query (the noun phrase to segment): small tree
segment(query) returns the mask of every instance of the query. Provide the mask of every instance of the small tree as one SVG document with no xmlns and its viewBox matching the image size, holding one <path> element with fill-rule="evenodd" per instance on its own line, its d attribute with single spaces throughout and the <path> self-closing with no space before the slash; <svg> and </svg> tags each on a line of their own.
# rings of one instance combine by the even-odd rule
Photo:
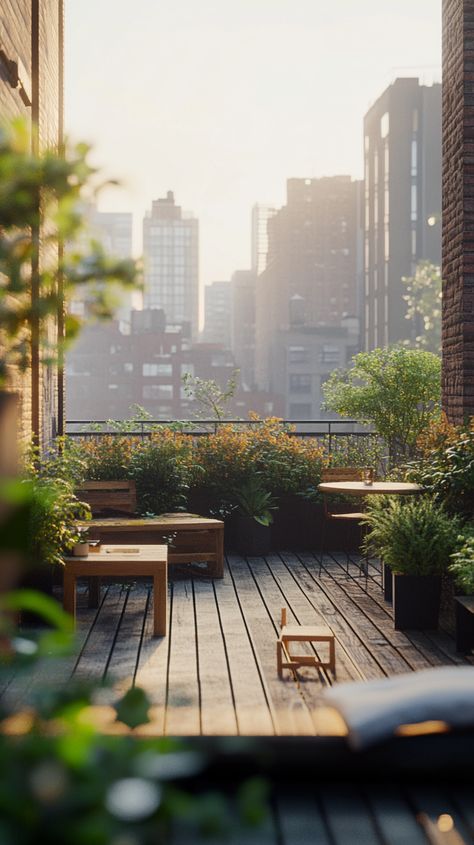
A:
<svg viewBox="0 0 474 845">
<path fill-rule="evenodd" d="M 31 154 L 31 139 L 25 123 L 19 121 L 0 131 L 0 386 L 8 382 L 9 368 L 12 364 L 25 371 L 30 362 L 32 349 L 38 349 L 45 364 L 61 359 L 63 338 L 52 337 L 50 322 L 78 289 L 89 289 L 89 315 L 100 319 L 110 317 L 115 306 L 113 281 L 129 287 L 137 286 L 137 268 L 133 260 L 117 260 L 106 255 L 98 243 L 91 242 L 78 249 L 72 245 L 83 227 L 78 209 L 84 187 L 88 187 L 95 172 L 87 163 L 88 147 L 81 143 L 61 156 L 51 149 L 37 155 Z M 66 337 L 77 335 L 83 321 L 75 315 L 68 314 L 65 319 Z M 71 249 L 59 250 L 61 244 L 71 244 Z"/>
<path fill-rule="evenodd" d="M 325 407 L 343 416 L 348 416 L 373 424 L 379 435 L 388 442 L 391 462 L 412 456 L 416 448 L 417 439 L 432 419 L 439 414 L 441 365 L 439 357 L 429 352 L 396 346 L 357 354 L 354 358 L 352 368 L 345 371 L 334 371 L 324 385 Z"/>
<path fill-rule="evenodd" d="M 238 369 L 234 369 L 224 388 L 220 387 L 214 379 L 202 379 L 188 372 L 183 374 L 182 379 L 183 389 L 187 398 L 196 403 L 199 409 L 196 414 L 197 418 L 210 418 L 214 420 L 219 421 L 225 418 L 226 410 L 226 406 L 235 393 L 237 386 Z"/>
<path fill-rule="evenodd" d="M 406 319 L 413 322 L 416 334 L 413 343 L 407 342 L 406 345 L 411 345 L 440 355 L 441 347 L 441 307 L 442 291 L 441 272 L 440 267 L 433 264 L 428 261 L 418 263 L 414 277 L 401 277 L 407 291 L 403 298 L 407 304 Z"/>
</svg>

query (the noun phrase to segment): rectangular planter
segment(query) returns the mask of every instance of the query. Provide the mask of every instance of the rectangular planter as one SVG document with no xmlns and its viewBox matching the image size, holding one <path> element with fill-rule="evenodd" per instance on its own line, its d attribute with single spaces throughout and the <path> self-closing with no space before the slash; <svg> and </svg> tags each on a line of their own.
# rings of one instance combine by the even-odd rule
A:
<svg viewBox="0 0 474 845">
<path fill-rule="evenodd" d="M 394 626 L 396 630 L 412 629 L 417 630 L 437 630 L 441 596 L 441 576 L 420 576 L 393 574 L 393 606 Z"/>
</svg>

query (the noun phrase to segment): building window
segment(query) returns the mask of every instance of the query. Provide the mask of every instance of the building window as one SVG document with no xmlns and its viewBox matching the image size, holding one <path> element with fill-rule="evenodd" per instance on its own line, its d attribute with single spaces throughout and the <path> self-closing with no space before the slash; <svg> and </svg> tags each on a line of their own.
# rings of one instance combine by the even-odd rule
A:
<svg viewBox="0 0 474 845">
<path fill-rule="evenodd" d="M 289 413 L 290 419 L 295 420 L 309 420 L 312 416 L 312 405 L 309 403 L 292 403 L 289 407 Z"/>
<path fill-rule="evenodd" d="M 288 350 L 288 364 L 298 364 L 307 363 L 309 359 L 308 351 L 305 347 L 301 346 L 290 346 Z"/>
<path fill-rule="evenodd" d="M 329 344 L 324 344 L 322 348 L 321 361 L 325 364 L 338 365 L 340 362 L 340 348 L 336 346 Z"/>
<path fill-rule="evenodd" d="M 415 137 L 411 143 L 411 176 L 417 176 L 417 141 Z"/>
<path fill-rule="evenodd" d="M 153 385 L 143 385 L 142 395 L 144 399 L 150 399 L 154 400 L 163 399 L 173 399 L 173 385 Z"/>
<path fill-rule="evenodd" d="M 290 374 L 289 383 L 289 388 L 290 392 L 295 393 L 310 393 L 312 385 L 312 379 L 311 374 Z"/>
<path fill-rule="evenodd" d="M 411 220 L 416 223 L 417 220 L 417 184 L 412 184 L 411 189 Z"/>
<path fill-rule="evenodd" d="M 389 133 L 389 113 L 385 112 L 382 116 L 380 122 L 380 130 L 381 138 L 386 138 Z"/>
</svg>

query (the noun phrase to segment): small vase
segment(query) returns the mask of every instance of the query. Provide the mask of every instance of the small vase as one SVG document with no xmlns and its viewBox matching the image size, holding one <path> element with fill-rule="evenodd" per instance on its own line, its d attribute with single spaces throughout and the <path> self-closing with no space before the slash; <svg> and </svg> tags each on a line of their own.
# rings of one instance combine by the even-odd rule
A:
<svg viewBox="0 0 474 845">
<path fill-rule="evenodd" d="M 73 556 L 88 556 L 89 550 L 89 542 L 80 542 L 75 544 L 73 548 Z"/>
</svg>

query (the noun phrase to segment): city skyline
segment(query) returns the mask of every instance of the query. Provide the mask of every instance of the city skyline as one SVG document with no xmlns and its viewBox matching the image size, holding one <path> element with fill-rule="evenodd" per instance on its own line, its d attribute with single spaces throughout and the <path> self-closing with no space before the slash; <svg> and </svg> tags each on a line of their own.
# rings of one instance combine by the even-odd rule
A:
<svg viewBox="0 0 474 845">
<path fill-rule="evenodd" d="M 69 137 L 91 141 L 95 148 L 94 161 L 105 166 L 107 174 L 121 178 L 128 187 L 104 195 L 98 206 L 103 211 L 132 211 L 135 225 L 134 252 L 140 253 L 139 224 L 151 201 L 173 189 L 183 205 L 199 218 L 201 231 L 201 288 L 215 280 L 229 278 L 236 269 L 250 266 L 250 216 L 255 202 L 283 206 L 286 178 L 329 176 L 344 173 L 360 179 L 363 170 L 362 121 L 367 108 L 396 76 L 419 76 L 423 82 L 439 81 L 441 0 L 403 0 L 392 7 L 369 0 L 356 4 L 341 0 L 322 10 L 306 0 L 293 4 L 286 0 L 232 3 L 207 0 L 197 8 L 188 0 L 158 9 L 138 0 L 132 19 L 123 0 L 102 0 L 99 8 L 89 0 L 69 0 L 66 18 L 66 127 Z M 84 64 L 85 37 L 89 62 Z M 106 43 L 107 66 L 102 60 Z"/>
</svg>

